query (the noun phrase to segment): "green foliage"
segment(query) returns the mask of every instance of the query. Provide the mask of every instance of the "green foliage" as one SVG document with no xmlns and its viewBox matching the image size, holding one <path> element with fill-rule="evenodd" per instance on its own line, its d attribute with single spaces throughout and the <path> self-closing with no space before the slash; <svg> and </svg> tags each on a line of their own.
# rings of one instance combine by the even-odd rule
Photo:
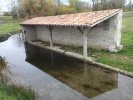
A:
<svg viewBox="0 0 133 100">
<path fill-rule="evenodd" d="M 76 4 L 77 1 L 78 3 L 78 0 L 69 0 L 70 7 L 71 6 L 75 6 Z"/>
<path fill-rule="evenodd" d="M 51 0 L 49 0 L 49 2 L 46 0 L 21 0 L 20 4 L 20 8 L 19 9 L 21 13 L 22 16 L 20 17 L 24 17 L 25 16 L 29 18 L 37 16 L 52 15 L 54 14 L 54 9 L 55 11 L 53 3 L 52 4 Z"/>
<path fill-rule="evenodd" d="M 22 87 L 10 86 L 5 85 L 1 83 L 0 84 L 0 100 L 34 100 L 35 99 L 35 95 L 33 91 L 29 89 L 26 89 Z"/>
<path fill-rule="evenodd" d="M 3 80 L 0 80 L 0 96 L 0 100 L 34 100 L 35 99 L 35 95 L 33 91 L 30 89 L 25 88 L 23 87 L 12 85 L 8 85 L 4 83 L 1 82 Z M 1 71 L 4 70 L 2 69 L 6 67 L 6 63 L 5 63 L 4 59 L 0 58 L 0 78 L 2 75 Z"/>
<path fill-rule="evenodd" d="M 77 12 L 76 8 L 71 6 L 59 6 L 61 7 L 57 7 L 56 10 L 56 15 L 64 14 L 68 14 L 75 13 Z"/>
<path fill-rule="evenodd" d="M 11 13 L 9 12 L 4 12 L 3 16 L 11 16 Z"/>
</svg>

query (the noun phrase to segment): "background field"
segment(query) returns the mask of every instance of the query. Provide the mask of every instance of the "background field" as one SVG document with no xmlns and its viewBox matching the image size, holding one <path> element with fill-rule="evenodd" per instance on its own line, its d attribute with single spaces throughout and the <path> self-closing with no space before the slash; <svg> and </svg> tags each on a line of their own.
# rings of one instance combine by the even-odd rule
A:
<svg viewBox="0 0 133 100">
<path fill-rule="evenodd" d="M 13 20 L 12 17 L 8 16 L 0 16 L 0 36 L 4 35 L 8 33 L 13 33 L 17 32 L 21 30 L 21 28 L 19 24 L 19 20 Z"/>
</svg>

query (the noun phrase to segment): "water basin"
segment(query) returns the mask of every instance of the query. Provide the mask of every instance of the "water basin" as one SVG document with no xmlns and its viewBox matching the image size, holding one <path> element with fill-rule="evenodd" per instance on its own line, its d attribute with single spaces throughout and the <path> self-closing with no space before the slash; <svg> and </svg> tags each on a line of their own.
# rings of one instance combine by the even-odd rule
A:
<svg viewBox="0 0 133 100">
<path fill-rule="evenodd" d="M 17 85 L 20 85 L 32 88 L 36 91 L 38 100 L 133 100 L 133 79 L 131 78 L 109 70 L 101 68 L 79 60 L 65 56 L 55 52 L 52 52 L 36 46 L 28 44 L 24 45 L 24 38 L 20 38 L 16 35 L 12 35 L 7 41 L 3 42 L 0 43 L 0 56 L 4 57 L 8 65 L 5 69 L 5 74 L 4 74 L 8 80 L 9 84 L 11 82 Z"/>
</svg>

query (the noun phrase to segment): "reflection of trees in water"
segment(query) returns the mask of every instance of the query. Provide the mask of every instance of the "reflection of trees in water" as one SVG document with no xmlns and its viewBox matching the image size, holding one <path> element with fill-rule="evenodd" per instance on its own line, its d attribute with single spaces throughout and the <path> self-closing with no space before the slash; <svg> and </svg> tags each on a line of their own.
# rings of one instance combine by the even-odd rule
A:
<svg viewBox="0 0 133 100">
<path fill-rule="evenodd" d="M 19 47 L 23 47 L 24 45 L 25 38 L 25 34 L 24 33 L 21 33 L 14 35 L 13 38 L 14 43 Z"/>
<path fill-rule="evenodd" d="M 7 40 L 10 36 L 11 35 L 4 35 L 6 36 L 1 36 L 0 38 L 0 42 L 3 42 Z"/>
</svg>

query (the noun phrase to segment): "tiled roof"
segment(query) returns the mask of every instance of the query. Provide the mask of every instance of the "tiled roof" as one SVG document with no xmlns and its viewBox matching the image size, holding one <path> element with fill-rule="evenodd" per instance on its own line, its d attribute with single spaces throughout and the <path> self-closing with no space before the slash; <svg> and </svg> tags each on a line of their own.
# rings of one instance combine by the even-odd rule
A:
<svg viewBox="0 0 133 100">
<path fill-rule="evenodd" d="M 60 26 L 86 26 L 91 27 L 111 17 L 118 13 L 119 13 L 120 9 L 114 9 L 110 10 L 105 10 L 101 11 L 89 12 L 80 13 L 72 14 L 59 15 L 55 16 L 37 17 L 30 19 L 21 23 L 21 25 L 45 25 Z"/>
</svg>

